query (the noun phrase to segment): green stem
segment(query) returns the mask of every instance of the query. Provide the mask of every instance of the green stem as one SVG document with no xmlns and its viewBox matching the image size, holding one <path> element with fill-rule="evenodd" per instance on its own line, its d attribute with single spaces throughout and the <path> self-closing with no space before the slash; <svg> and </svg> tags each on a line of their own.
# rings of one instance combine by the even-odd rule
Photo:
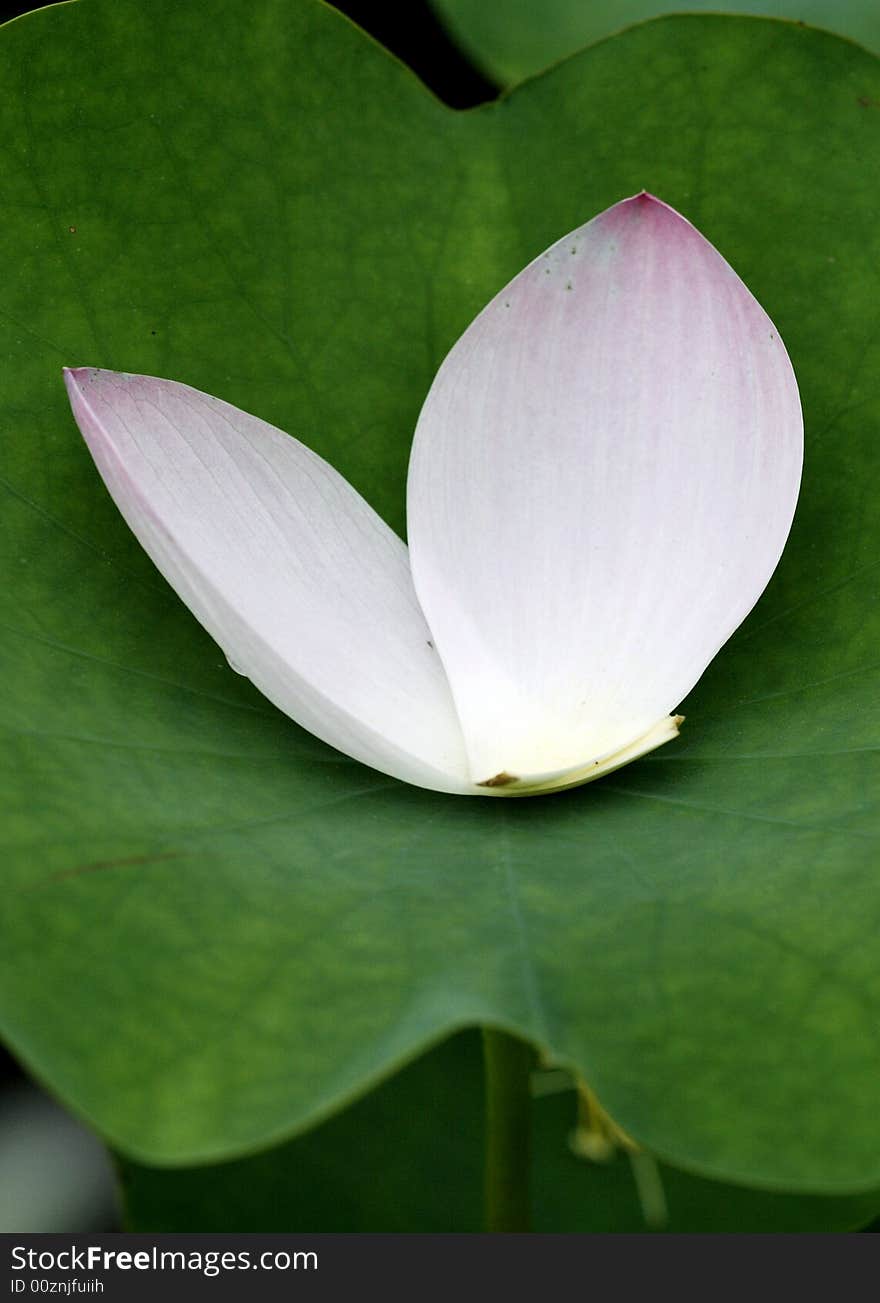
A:
<svg viewBox="0 0 880 1303">
<path fill-rule="evenodd" d="M 486 1229 L 491 1232 L 523 1232 L 529 1230 L 530 1106 L 529 1079 L 535 1057 L 533 1049 L 526 1043 L 507 1033 L 484 1027 L 483 1040 L 486 1092 L 485 1197 Z"/>
</svg>

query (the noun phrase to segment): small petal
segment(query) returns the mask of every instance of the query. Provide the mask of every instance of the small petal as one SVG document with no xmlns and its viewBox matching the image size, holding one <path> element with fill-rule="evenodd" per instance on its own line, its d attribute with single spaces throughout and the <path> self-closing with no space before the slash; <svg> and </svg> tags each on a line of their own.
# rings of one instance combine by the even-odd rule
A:
<svg viewBox="0 0 880 1303">
<path fill-rule="evenodd" d="M 74 414 L 101 474 L 123 516 L 156 565 L 223 650 L 236 671 L 246 674 L 273 703 L 316 735 L 356 759 L 411 783 L 448 792 L 471 791 L 461 735 L 445 676 L 413 591 L 406 547 L 347 482 L 324 461 L 292 437 L 227 404 L 181 384 L 142 376 L 79 368 L 64 373 Z"/>
<path fill-rule="evenodd" d="M 526 268 L 488 305 L 453 348 L 437 375 L 419 419 L 409 473 L 408 530 L 415 586 L 452 686 L 475 783 L 500 784 L 511 794 L 580 782 L 675 736 L 669 716 L 755 603 L 776 566 L 791 525 L 802 467 L 802 421 L 796 384 L 785 349 L 768 317 L 723 258 L 685 219 L 644 193 L 616 205 L 559 242 Z"/>
</svg>

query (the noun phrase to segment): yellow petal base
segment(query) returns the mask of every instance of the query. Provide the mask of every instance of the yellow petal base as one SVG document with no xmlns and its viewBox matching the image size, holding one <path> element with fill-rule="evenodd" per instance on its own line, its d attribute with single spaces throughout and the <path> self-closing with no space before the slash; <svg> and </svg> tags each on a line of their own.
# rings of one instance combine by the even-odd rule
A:
<svg viewBox="0 0 880 1303">
<path fill-rule="evenodd" d="M 549 794 L 587 783 L 619 768 L 678 736 L 684 715 L 665 717 L 639 738 L 625 747 L 599 760 L 594 760 L 583 766 L 551 774 L 519 776 L 502 771 L 477 785 L 484 795 L 504 797 L 520 797 Z"/>
</svg>

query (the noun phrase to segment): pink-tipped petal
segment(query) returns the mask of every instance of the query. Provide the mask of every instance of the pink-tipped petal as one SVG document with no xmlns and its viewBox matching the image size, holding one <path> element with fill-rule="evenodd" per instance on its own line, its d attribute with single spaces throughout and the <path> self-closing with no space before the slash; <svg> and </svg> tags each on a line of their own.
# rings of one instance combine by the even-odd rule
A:
<svg viewBox="0 0 880 1303">
<path fill-rule="evenodd" d="M 223 402 L 178 383 L 147 377 L 80 368 L 64 373 L 74 414 L 103 479 L 129 526 L 160 570 L 239 671 L 247 675 L 272 702 L 320 738 L 366 764 L 417 785 L 452 792 L 471 791 L 460 730 L 444 673 L 413 591 L 406 547 L 338 473 L 294 438 Z"/>
<path fill-rule="evenodd" d="M 619 753 L 637 754 L 675 734 L 663 724 L 757 600 L 779 560 L 793 517 L 802 462 L 802 421 L 796 383 L 785 349 L 770 319 L 722 257 L 682 216 L 644 193 L 616 205 L 553 246 L 512 281 L 476 319 L 445 359 L 421 412 L 411 459 L 408 504 L 410 554 L 416 589 L 448 675 L 463 729 L 474 782 L 506 780 L 511 788 L 563 783 L 565 772 L 609 768 Z"/>
</svg>

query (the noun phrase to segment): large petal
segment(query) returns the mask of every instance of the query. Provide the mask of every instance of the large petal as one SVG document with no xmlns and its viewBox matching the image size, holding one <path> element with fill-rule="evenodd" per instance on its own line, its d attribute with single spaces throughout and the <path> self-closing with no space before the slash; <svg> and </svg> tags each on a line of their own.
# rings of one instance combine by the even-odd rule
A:
<svg viewBox="0 0 880 1303">
<path fill-rule="evenodd" d="M 644 194 L 619 203 L 549 249 L 511 282 L 475 320 L 444 361 L 420 415 L 410 468 L 408 510 L 411 563 L 418 595 L 452 686 L 475 781 L 507 785 L 512 793 L 594 775 L 664 741 L 676 731 L 668 717 L 757 600 L 779 559 L 795 509 L 802 459 L 802 423 L 796 383 L 783 345 L 769 318 L 722 257 L 687 221 L 663 203 Z"/>
<path fill-rule="evenodd" d="M 270 700 L 320 738 L 366 764 L 420 786 L 455 792 L 469 789 L 463 743 L 447 682 L 413 591 L 406 547 L 337 471 L 295 439 L 223 402 L 176 382 L 82 368 L 64 373 L 74 413 L 103 479 L 125 519 L 151 558 L 239 671 L 245 673 Z"/>
</svg>

